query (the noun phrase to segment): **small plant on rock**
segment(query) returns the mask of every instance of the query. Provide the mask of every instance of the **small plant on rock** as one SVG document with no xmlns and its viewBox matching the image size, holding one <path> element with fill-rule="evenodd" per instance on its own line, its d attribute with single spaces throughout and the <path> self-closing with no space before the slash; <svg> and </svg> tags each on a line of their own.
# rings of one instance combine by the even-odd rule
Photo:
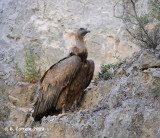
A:
<svg viewBox="0 0 160 138">
<path fill-rule="evenodd" d="M 98 78 L 101 79 L 107 80 L 112 78 L 113 77 L 113 73 L 110 71 L 112 68 L 112 64 L 107 64 L 109 65 L 101 65 L 100 70 L 100 72 L 98 74 Z"/>
<path fill-rule="evenodd" d="M 111 79 L 115 76 L 115 72 L 119 67 L 120 69 L 120 67 L 125 61 L 125 60 L 119 63 L 111 64 L 103 65 L 105 64 L 101 65 L 100 70 L 99 74 L 98 72 L 98 76 L 94 81 L 94 85 L 97 85 L 100 80 L 107 80 Z"/>
<path fill-rule="evenodd" d="M 112 64 L 102 65 L 99 73 L 98 76 L 99 79 L 107 80 L 112 78 L 114 75 L 114 71 L 118 68 L 119 68 L 122 63 L 115 63 L 117 64 Z"/>
<path fill-rule="evenodd" d="M 34 50 L 30 47 L 29 47 L 25 49 L 25 62 L 26 66 L 25 64 L 26 69 L 24 75 L 24 79 L 29 82 L 35 82 L 39 77 L 37 69 L 36 71 L 35 59 L 33 51 Z"/>
<path fill-rule="evenodd" d="M 25 69 L 23 72 L 19 67 L 17 63 L 15 63 L 15 65 L 16 73 L 23 79 L 28 82 L 32 82 L 30 83 L 36 82 L 39 78 L 39 74 L 36 68 L 35 59 L 34 53 L 32 48 L 30 47 L 26 48 L 25 49 L 25 56 L 24 54 L 25 61 Z"/>
<path fill-rule="evenodd" d="M 128 33 L 133 41 L 134 42 L 139 45 L 143 48 L 147 49 L 151 49 L 155 50 L 160 43 L 160 4 L 160 0 L 151 0 L 152 7 L 152 11 L 151 11 L 147 13 L 139 13 L 138 10 L 139 12 L 137 5 L 138 1 L 136 0 L 118 0 L 114 7 L 114 16 L 122 20 L 125 26 L 125 28 Z M 121 13 L 117 12 L 117 7 L 122 8 L 122 12 Z"/>
</svg>

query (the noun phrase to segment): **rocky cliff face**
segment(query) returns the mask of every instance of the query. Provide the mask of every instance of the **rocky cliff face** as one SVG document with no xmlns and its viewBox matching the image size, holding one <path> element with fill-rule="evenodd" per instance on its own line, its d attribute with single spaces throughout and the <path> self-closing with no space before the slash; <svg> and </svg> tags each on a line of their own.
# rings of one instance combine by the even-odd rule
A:
<svg viewBox="0 0 160 138">
<path fill-rule="evenodd" d="M 130 42 L 126 33 L 125 33 L 123 25 L 119 19 L 113 17 L 113 7 L 116 1 L 94 0 L 74 0 L 49 0 L 45 1 L 41 0 L 23 0 L 25 1 L 12 0 L 0 1 L 0 91 L 0 137 L 6 137 L 7 134 L 16 137 L 78 137 L 108 137 L 106 138 L 115 137 L 126 138 L 130 137 L 147 138 L 160 137 L 160 107 L 160 59 L 156 57 L 154 53 L 148 51 L 138 52 L 116 71 L 116 76 L 112 80 L 102 81 L 95 87 L 92 83 L 90 91 L 87 89 L 80 107 L 75 110 L 62 115 L 49 117 L 43 119 L 41 124 L 34 124 L 31 116 L 32 108 L 37 95 L 37 84 L 32 84 L 22 81 L 17 72 L 19 68 L 23 73 L 25 70 L 25 48 L 32 47 L 35 56 L 36 66 L 41 75 L 53 64 L 68 54 L 71 47 L 75 44 L 74 39 L 74 34 L 79 27 L 90 27 L 91 33 L 86 36 L 86 46 L 88 47 L 89 57 L 95 61 L 97 73 L 99 66 L 103 63 L 110 63 L 117 62 L 117 57 L 124 59 L 139 49 L 137 46 Z M 146 12 L 148 5 L 148 1 L 139 0 L 139 10 Z M 118 13 L 122 9 L 117 9 Z"/>
<path fill-rule="evenodd" d="M 86 38 L 86 44 L 88 48 L 89 58 L 92 58 L 96 63 L 96 72 L 102 63 L 110 63 L 118 61 L 114 58 L 120 56 L 121 60 L 122 59 L 132 55 L 131 54 L 139 48 L 129 41 L 123 27 L 121 20 L 113 17 L 113 7 L 116 2 L 115 0 L 111 1 L 101 0 L 103 1 L 95 0 L 82 1 L 76 0 L 77 1 L 67 0 L 53 0 L 55 1 L 49 0 L 45 1 L 41 0 L 27 0 L 23 1 L 13 0 L 6 0 L 0 2 L 0 20 L 1 18 L 0 27 L 0 51 L 4 54 L 8 54 L 13 59 L 15 63 L 18 63 L 18 67 L 24 71 L 24 48 L 30 46 L 34 48 L 34 52 L 36 56 L 37 69 L 40 69 L 40 73 L 43 74 L 46 69 L 51 65 L 57 61 L 69 54 L 69 49 L 75 44 L 74 39 L 74 33 L 81 27 L 86 27 L 90 28 L 91 32 Z"/>
<path fill-rule="evenodd" d="M 29 103 L 27 99 L 24 104 L 19 104 L 15 107 L 19 107 L 10 113 L 8 127 L 11 126 L 14 131 L 14 137 L 44 137 L 48 138 L 52 137 L 57 138 L 79 138 L 86 137 L 90 138 L 97 137 L 109 138 L 113 137 L 118 138 L 159 138 L 160 134 L 160 66 L 160 59 L 155 56 L 155 54 L 150 51 L 140 51 L 135 54 L 123 64 L 122 64 L 120 68 L 116 70 L 115 77 L 107 81 L 100 81 L 97 86 L 91 85 L 86 91 L 80 106 L 72 112 L 68 111 L 64 114 L 60 114 L 57 116 L 50 116 L 46 118 L 44 117 L 41 123 L 33 123 L 33 119 L 30 115 L 32 103 L 33 103 L 32 92 L 30 94 L 26 92 L 27 88 L 34 88 L 33 85 L 24 86 L 25 88 L 24 93 L 21 93 L 21 100 L 23 95 L 27 93 L 29 96 L 32 100 Z"/>
</svg>

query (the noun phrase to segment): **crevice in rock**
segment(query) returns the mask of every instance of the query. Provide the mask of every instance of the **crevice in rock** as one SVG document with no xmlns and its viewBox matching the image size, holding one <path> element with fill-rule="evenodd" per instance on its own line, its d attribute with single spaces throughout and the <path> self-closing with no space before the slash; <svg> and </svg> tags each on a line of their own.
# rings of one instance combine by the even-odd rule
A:
<svg viewBox="0 0 160 138">
<path fill-rule="evenodd" d="M 144 71 L 152 68 L 160 68 L 160 66 L 155 66 L 147 68 L 143 68 L 140 70 Z"/>
</svg>

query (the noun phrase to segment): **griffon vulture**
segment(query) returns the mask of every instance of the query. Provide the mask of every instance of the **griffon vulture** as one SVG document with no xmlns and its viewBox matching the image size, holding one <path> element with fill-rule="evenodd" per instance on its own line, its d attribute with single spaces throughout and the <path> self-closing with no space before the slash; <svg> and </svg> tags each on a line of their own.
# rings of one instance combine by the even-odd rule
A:
<svg viewBox="0 0 160 138">
<path fill-rule="evenodd" d="M 82 94 L 84 90 L 90 83 L 92 79 L 94 71 L 94 62 L 91 60 L 87 60 L 87 56 L 88 54 L 86 46 L 85 48 L 84 36 L 91 31 L 88 30 L 83 28 L 80 28 L 77 32 L 75 37 L 76 41 L 76 46 L 73 47 L 68 57 L 64 58 L 57 63 L 51 66 L 44 74 L 40 81 L 40 86 L 39 95 L 34 105 L 34 111 L 32 115 L 35 121 L 40 121 L 43 117 L 44 116 L 52 115 L 61 110 L 68 110 L 73 105 L 75 101 L 77 101 Z"/>
</svg>

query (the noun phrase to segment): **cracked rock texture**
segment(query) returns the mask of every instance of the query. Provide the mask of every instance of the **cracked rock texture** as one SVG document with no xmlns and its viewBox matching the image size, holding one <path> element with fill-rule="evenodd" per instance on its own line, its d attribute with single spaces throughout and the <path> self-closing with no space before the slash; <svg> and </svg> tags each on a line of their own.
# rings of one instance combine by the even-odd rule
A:
<svg viewBox="0 0 160 138">
<path fill-rule="evenodd" d="M 151 51 L 146 50 L 138 52 L 132 56 L 133 53 L 140 49 L 139 47 L 130 42 L 121 21 L 113 16 L 113 7 L 116 0 L 56 0 L 25 0 L 21 1 L 15 0 L 1 0 L 0 3 L 0 89 L 0 137 L 22 137 L 34 137 L 81 138 L 86 137 L 91 138 L 95 137 L 110 138 L 160 138 L 160 65 L 159 52 L 155 54 Z M 61 114 L 57 116 L 50 116 L 47 118 L 43 118 L 41 124 L 34 124 L 31 116 L 33 105 L 37 96 L 37 84 L 31 84 L 23 81 L 17 73 L 17 66 L 23 73 L 25 70 L 25 48 L 32 47 L 35 55 L 37 69 L 41 75 L 53 64 L 67 55 L 71 47 L 75 45 L 74 37 L 76 30 L 81 27 L 90 27 L 91 33 L 86 35 L 86 45 L 88 49 L 89 57 L 95 61 L 96 69 L 96 74 L 101 64 L 105 64 L 117 62 L 117 56 L 121 59 L 131 56 L 120 68 L 116 70 L 115 78 L 107 81 L 102 81 L 95 87 L 92 83 L 86 91 L 80 106 L 73 112 L 69 111 L 65 114 Z M 140 12 L 148 12 L 148 0 L 139 0 L 137 5 Z M 121 13 L 121 9 L 117 9 L 117 13 Z"/>
<path fill-rule="evenodd" d="M 73 112 L 68 111 L 64 114 L 60 114 L 56 116 L 48 116 L 47 118 L 43 117 L 41 124 L 39 123 L 33 124 L 33 119 L 30 115 L 26 120 L 26 115 L 24 115 L 25 118 L 21 117 L 23 124 L 21 124 L 21 127 L 28 128 L 32 128 L 32 130 L 15 131 L 13 137 L 42 137 L 48 138 L 52 137 L 57 138 L 85 138 L 83 137 L 92 138 L 147 138 L 159 138 L 160 124 L 160 67 L 159 63 L 160 59 L 155 56 L 155 54 L 149 51 L 145 50 L 144 52 L 140 51 L 134 54 L 132 58 L 128 59 L 116 72 L 115 78 L 105 81 L 100 81 L 96 87 L 91 83 L 90 88 L 86 89 L 84 97 L 81 103 L 80 107 L 76 108 Z M 12 122 L 12 118 L 9 118 L 11 126 L 18 126 Z M 149 62 L 153 60 L 157 61 L 151 66 Z M 25 106 L 24 108 L 28 111 L 30 107 Z M 145 68 L 143 68 L 143 63 L 145 63 Z M 18 115 L 14 115 L 15 119 Z M 18 118 L 15 122 L 19 122 Z M 35 128 L 40 129 L 35 131 Z M 28 112 L 22 111 L 26 114 Z"/>
<path fill-rule="evenodd" d="M 34 48 L 34 52 L 36 57 L 37 68 L 40 70 L 41 76 L 48 67 L 62 58 L 68 55 L 70 48 L 75 45 L 74 38 L 74 33 L 81 27 L 87 27 L 91 29 L 91 33 L 86 36 L 86 45 L 88 49 L 89 58 L 93 59 L 96 63 L 96 73 L 102 63 L 110 63 L 118 61 L 115 57 L 119 57 L 122 59 L 126 58 L 139 49 L 138 47 L 129 41 L 123 25 L 120 19 L 115 18 L 113 15 L 113 7 L 116 2 L 116 0 L 111 1 L 107 0 L 95 0 L 54 0 L 26 0 L 22 1 L 14 0 L 2 0 L 0 3 L 0 31 L 0 61 L 7 53 L 9 56 L 8 62 L 10 62 L 11 57 L 16 64 L 17 62 L 20 69 L 24 70 L 24 48 L 29 46 Z M 142 2 L 140 5 L 145 5 Z M 146 9 L 146 6 L 143 8 Z M 145 4 L 147 4 L 146 0 Z M 117 12 L 119 12 L 119 8 Z"/>
</svg>

